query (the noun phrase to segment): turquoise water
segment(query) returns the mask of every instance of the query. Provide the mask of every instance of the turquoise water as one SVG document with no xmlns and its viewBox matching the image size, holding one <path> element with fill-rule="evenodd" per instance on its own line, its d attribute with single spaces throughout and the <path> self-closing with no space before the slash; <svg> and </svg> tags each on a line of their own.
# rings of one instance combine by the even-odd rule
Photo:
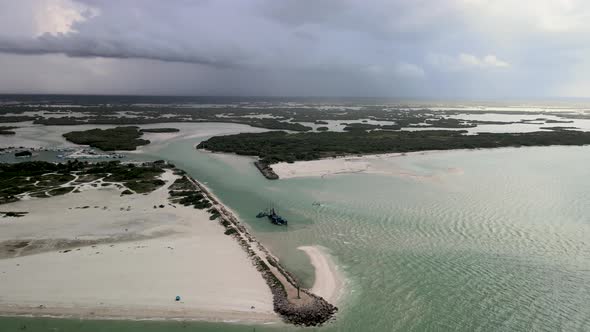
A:
<svg viewBox="0 0 590 332">
<path fill-rule="evenodd" d="M 173 143 L 152 154 L 172 161 L 206 184 L 252 228 L 254 234 L 278 256 L 284 264 L 309 286 L 313 283 L 313 270 L 305 255 L 296 249 L 300 245 L 321 245 L 328 250 L 348 280 L 337 319 L 318 330 L 330 331 L 590 331 L 590 163 L 590 147 L 555 147 L 446 152 L 397 158 L 391 165 L 395 175 L 358 174 L 266 181 L 253 166 L 249 157 L 221 157 L 193 150 L 195 139 Z M 50 331 L 176 331 L 189 330 L 234 331 L 278 331 L 278 327 L 212 323 L 95 321 L 5 318 L 0 320 L 0 330 L 16 330 L 25 324 L 28 330 Z M 289 229 L 274 226 L 253 216 L 272 202 L 290 222 Z M 311 204 L 320 201 L 320 207 Z"/>
</svg>

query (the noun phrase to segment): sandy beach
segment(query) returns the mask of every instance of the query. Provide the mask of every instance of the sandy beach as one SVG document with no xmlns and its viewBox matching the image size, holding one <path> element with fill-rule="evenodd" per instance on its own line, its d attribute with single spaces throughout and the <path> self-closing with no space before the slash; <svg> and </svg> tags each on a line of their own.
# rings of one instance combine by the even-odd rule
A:
<svg viewBox="0 0 590 332">
<path fill-rule="evenodd" d="M 468 153 L 503 153 L 507 151 L 517 151 L 521 147 L 503 147 L 488 149 L 463 149 L 441 150 L 430 150 L 402 153 L 391 153 L 367 155 L 363 155 L 345 156 L 333 158 L 329 158 L 307 161 L 298 161 L 291 163 L 282 162 L 270 165 L 280 179 L 298 178 L 305 177 L 322 177 L 354 173 L 373 174 L 404 177 L 418 180 L 439 181 L 446 176 L 462 175 L 464 171 L 461 167 L 451 167 L 441 168 L 432 173 L 419 173 L 409 168 L 402 162 L 400 158 L 413 156 L 415 161 L 417 156 L 447 155 Z M 527 149 L 542 149 L 546 147 L 527 147 Z"/>
<path fill-rule="evenodd" d="M 275 322 L 280 320 L 273 310 L 272 295 L 267 285 L 246 254 L 234 239 L 223 234 L 223 227 L 216 221 L 210 221 L 207 211 L 167 203 L 167 187 L 177 177 L 168 171 L 161 176 L 168 184 L 147 195 L 120 196 L 119 189 L 113 186 L 83 188 L 81 193 L 73 193 L 49 198 L 24 200 L 0 206 L 1 211 L 22 211 L 30 213 L 21 218 L 0 218 L 0 247 L 2 251 L 0 262 L 0 315 L 33 315 L 93 318 L 172 319 L 227 321 Z M 6 243 L 23 242 L 24 247 L 9 251 Z M 174 301 L 177 295 L 181 297 L 181 301 Z"/>
<path fill-rule="evenodd" d="M 403 153 L 393 153 L 357 156 L 349 156 L 306 161 L 297 161 L 293 163 L 282 162 L 271 165 L 276 174 L 282 179 L 302 177 L 321 177 L 340 174 L 361 173 L 410 176 L 414 175 L 398 167 L 395 163 L 395 159 L 410 154 L 423 154 L 436 153 L 441 151 L 419 151 L 421 152 Z"/>
<path fill-rule="evenodd" d="M 346 158 L 335 158 L 306 161 L 298 161 L 291 163 L 282 162 L 270 165 L 280 179 L 303 177 L 319 177 L 336 174 L 349 173 L 368 172 L 370 169 L 370 162 L 364 157 L 350 157 Z"/>
<path fill-rule="evenodd" d="M 342 296 L 344 284 L 344 278 L 342 274 L 338 269 L 337 265 L 332 260 L 328 253 L 327 255 L 326 249 L 320 246 L 301 246 L 296 249 L 304 251 L 309 257 L 315 272 L 315 280 L 311 290 L 313 293 L 322 297 L 332 304 L 337 304 Z"/>
</svg>

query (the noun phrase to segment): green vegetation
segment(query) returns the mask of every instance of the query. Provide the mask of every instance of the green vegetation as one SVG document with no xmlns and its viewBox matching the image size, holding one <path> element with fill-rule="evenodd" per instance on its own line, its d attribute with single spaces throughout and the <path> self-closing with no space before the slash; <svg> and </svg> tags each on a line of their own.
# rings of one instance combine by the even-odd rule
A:
<svg viewBox="0 0 590 332">
<path fill-rule="evenodd" d="M 3 212 L 5 211 L 0 211 L 0 216 L 5 217 L 16 217 L 16 218 L 25 216 L 29 212 L 23 212 L 9 211 Z"/>
<path fill-rule="evenodd" d="M 91 108 L 81 109 L 80 111 L 88 114 L 90 116 L 74 117 L 46 117 L 29 118 L 26 120 L 34 120 L 34 124 L 53 125 L 70 125 L 93 124 L 130 125 L 183 122 L 218 122 L 243 124 L 261 128 L 298 131 L 307 131 L 313 128 L 297 123 L 292 123 L 271 118 L 258 118 L 244 117 L 241 115 L 219 117 L 216 115 L 225 115 L 226 110 L 208 110 L 206 109 L 198 110 L 183 108 L 177 109 L 173 108 L 162 112 L 177 114 L 174 116 L 164 118 L 160 116 L 160 112 L 151 108 L 145 108 L 129 107 L 126 111 L 135 110 L 130 112 L 142 114 L 142 116 L 134 117 L 123 117 L 114 114 L 116 111 L 112 109 L 96 108 Z M 251 112 L 245 113 L 242 115 L 251 115 Z M 149 133 L 149 129 L 144 131 Z M 96 110 L 95 113 L 90 110 Z"/>
<path fill-rule="evenodd" d="M 578 130 L 581 128 L 573 127 L 563 127 L 556 126 L 552 127 L 540 127 L 540 129 L 549 130 L 557 131 L 574 130 Z"/>
<path fill-rule="evenodd" d="M 572 123 L 575 121 L 571 120 L 555 120 L 549 119 L 545 121 L 547 124 L 554 123 L 552 124 L 559 123 Z"/>
<path fill-rule="evenodd" d="M 165 184 L 165 181 L 158 179 L 143 179 L 141 180 L 137 180 L 125 182 L 126 186 L 137 193 L 148 193 L 156 189 Z"/>
<path fill-rule="evenodd" d="M 225 235 L 232 235 L 237 233 L 237 230 L 233 227 L 228 227 L 224 232 Z"/>
<path fill-rule="evenodd" d="M 513 122 L 468 120 L 448 118 L 450 116 L 477 114 L 530 115 L 535 113 L 541 117 L 531 121 L 546 121 L 546 123 L 561 123 L 569 122 L 573 119 L 590 119 L 590 113 L 584 114 L 560 111 L 532 113 L 528 111 L 458 110 L 445 110 L 415 109 L 408 105 L 360 105 L 356 103 L 348 103 L 334 102 L 339 107 L 327 108 L 318 103 L 311 101 L 304 106 L 282 107 L 274 107 L 266 102 L 257 107 L 255 103 L 245 106 L 236 103 L 227 107 L 204 107 L 194 108 L 178 104 L 166 104 L 145 106 L 125 103 L 96 103 L 98 100 L 86 101 L 75 99 L 72 103 L 81 103 L 76 109 L 77 117 L 70 115 L 71 110 L 65 106 L 54 104 L 50 113 L 37 104 L 4 105 L 0 107 L 0 123 L 27 121 L 32 121 L 37 124 L 52 125 L 72 125 L 105 124 L 127 126 L 132 125 L 185 122 L 211 122 L 234 123 L 269 129 L 306 132 L 313 129 L 302 124 L 311 123 L 326 125 L 330 121 L 347 122 L 388 121 L 393 126 L 404 128 L 420 126 L 443 128 L 466 128 L 475 127 L 480 124 L 497 124 L 530 123 L 529 119 Z M 568 120 L 548 120 L 540 116 L 553 116 Z M 25 112 L 41 112 L 41 115 L 25 115 Z M 380 128 L 393 131 L 398 128 Z M 61 117 L 51 117 L 56 113 Z M 150 133 L 150 129 L 144 131 Z"/>
<path fill-rule="evenodd" d="M 4 126 L 0 126 L 0 135 L 13 135 L 16 133 L 11 129 L 15 129 L 19 127 Z"/>
<path fill-rule="evenodd" d="M 71 175 L 72 174 L 54 173 L 49 173 L 41 176 L 38 181 L 37 186 L 48 187 L 52 187 L 59 186 L 63 184 L 67 183 L 75 179 L 75 176 Z"/>
<path fill-rule="evenodd" d="M 520 123 L 518 122 L 497 121 L 493 121 L 479 120 L 474 120 L 470 122 L 474 124 L 493 125 L 509 125 L 517 123 Z"/>
<path fill-rule="evenodd" d="M 60 187 L 49 190 L 48 193 L 52 196 L 54 196 L 66 194 L 71 192 L 74 188 L 75 187 L 67 186 L 65 187 Z"/>
<path fill-rule="evenodd" d="M 396 125 L 379 125 L 363 123 L 351 123 L 346 125 L 347 126 L 343 129 L 346 131 L 357 131 L 378 130 L 400 130 L 401 128 L 400 126 Z"/>
<path fill-rule="evenodd" d="M 138 166 L 131 164 L 122 164 L 119 162 L 107 162 L 98 167 L 97 167 L 88 172 L 92 174 L 101 173 L 112 173 L 103 180 L 110 182 L 121 182 L 128 188 L 138 193 L 147 193 L 156 189 L 165 184 L 163 180 L 157 178 L 162 174 L 163 170 L 160 166 L 153 164 Z"/>
<path fill-rule="evenodd" d="M 327 131 L 330 129 L 327 127 L 323 126 L 321 127 L 317 127 L 316 130 L 319 131 Z"/>
<path fill-rule="evenodd" d="M 0 116 L 0 123 L 12 123 L 28 121 L 32 121 L 36 119 L 35 117 L 25 116 Z"/>
<path fill-rule="evenodd" d="M 211 215 L 209 219 L 212 220 L 214 220 L 221 216 L 220 215 L 219 211 L 215 208 L 212 208 L 207 211 L 211 214 Z"/>
<path fill-rule="evenodd" d="M 590 144 L 590 132 L 565 131 L 553 132 L 507 133 L 481 133 L 477 135 L 464 135 L 466 131 L 433 130 L 421 131 L 379 131 L 368 132 L 362 131 L 289 134 L 285 132 L 246 133 L 242 134 L 213 137 L 200 143 L 197 148 L 207 149 L 212 151 L 234 153 L 245 155 L 259 156 L 263 164 L 270 164 L 283 161 L 290 162 L 301 160 L 309 160 L 346 155 L 420 151 L 427 150 L 439 150 L 531 146 L 566 145 L 581 145 Z"/>
<path fill-rule="evenodd" d="M 263 128 L 270 129 L 284 130 L 297 131 L 308 131 L 312 129 L 311 127 L 305 126 L 299 123 L 294 123 L 279 121 L 275 119 L 271 119 L 265 118 L 261 119 L 251 118 L 239 118 L 230 122 L 232 122 L 250 125 L 250 126 Z M 227 122 L 225 121 L 215 121 L 218 122 Z"/>
<path fill-rule="evenodd" d="M 138 127 L 131 126 L 129 127 L 118 127 L 110 129 L 94 129 L 83 131 L 75 131 L 67 133 L 63 135 L 67 140 L 77 144 L 83 144 L 98 148 L 104 151 L 123 150 L 135 150 L 137 146 L 145 145 L 150 143 L 148 140 L 140 139 L 142 134 L 138 129 Z"/>
<path fill-rule="evenodd" d="M 175 190 L 176 191 L 181 191 L 194 190 L 194 186 L 193 185 L 186 176 L 187 175 L 183 175 L 183 176 L 175 180 L 175 181 L 169 188 L 171 194 L 173 194 Z"/>
<path fill-rule="evenodd" d="M 32 197 L 39 198 L 44 198 L 51 197 L 44 191 L 39 191 L 30 193 L 28 194 Z"/>
<path fill-rule="evenodd" d="M 145 133 L 164 133 L 179 132 L 180 130 L 176 128 L 151 128 L 147 129 L 140 129 L 140 132 Z"/>
<path fill-rule="evenodd" d="M 0 164 L 0 204 L 16 201 L 19 199 L 14 196 L 27 192 L 44 191 L 49 188 L 42 185 L 38 186 L 34 184 L 37 180 L 42 181 L 41 175 L 49 172 L 53 172 L 57 170 L 57 168 L 54 164 L 41 162 L 23 162 L 25 163 L 13 164 Z"/>
<path fill-rule="evenodd" d="M 226 228 L 230 227 L 232 224 L 228 221 L 225 219 L 221 219 L 220 222 L 220 224 Z"/>
<path fill-rule="evenodd" d="M 428 126 L 442 128 L 469 128 L 476 127 L 477 125 L 473 123 L 468 122 L 464 120 L 451 118 L 440 118 L 436 119 L 426 119 L 425 122 Z"/>
<path fill-rule="evenodd" d="M 17 157 L 30 157 L 32 156 L 32 152 L 27 150 L 23 151 L 19 151 L 14 154 L 16 158 Z"/>
<path fill-rule="evenodd" d="M 195 192 L 183 192 L 184 196 L 174 201 L 180 204 L 186 206 L 191 206 L 191 204 L 194 208 L 201 209 L 207 209 L 211 207 L 211 204 L 205 197 L 202 193 L 194 191 Z"/>
<path fill-rule="evenodd" d="M 0 163 L 0 204 L 17 201 L 21 195 L 27 193 L 31 196 L 40 198 L 66 194 L 73 191 L 76 185 L 95 181 L 101 179 L 108 182 L 120 182 L 119 188 L 123 189 L 122 195 L 133 194 L 132 190 L 138 193 L 144 193 L 152 191 L 166 183 L 158 178 L 164 170 L 165 164 L 145 163 L 141 165 L 127 164 L 122 164 L 118 161 L 92 163 L 76 161 L 69 161 L 65 163 L 53 163 L 38 161 L 31 161 L 13 164 Z"/>
<path fill-rule="evenodd" d="M 169 188 L 170 202 L 177 203 L 186 206 L 192 206 L 198 209 L 208 209 L 212 207 L 212 205 L 207 199 L 204 194 L 200 192 L 186 176 L 181 176 L 183 177 L 177 179 Z M 208 211 L 213 214 L 212 209 L 217 213 L 213 215 L 219 216 L 219 214 L 216 209 L 213 208 Z"/>
</svg>

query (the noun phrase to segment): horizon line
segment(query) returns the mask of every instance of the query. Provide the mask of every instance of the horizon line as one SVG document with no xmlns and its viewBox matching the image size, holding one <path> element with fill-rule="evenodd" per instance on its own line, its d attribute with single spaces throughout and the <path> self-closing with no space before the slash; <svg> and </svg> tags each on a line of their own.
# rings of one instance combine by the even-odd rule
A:
<svg viewBox="0 0 590 332">
<path fill-rule="evenodd" d="M 250 99 L 258 98 L 275 99 L 284 99 L 288 98 L 301 99 L 327 99 L 331 98 L 336 99 L 382 99 L 406 101 L 571 101 L 575 100 L 582 101 L 590 101 L 590 97 L 578 97 L 548 96 L 542 97 L 538 96 L 508 97 L 454 97 L 448 96 L 444 97 L 424 96 L 349 96 L 323 95 L 311 95 L 307 96 L 299 95 L 208 95 L 168 94 L 133 94 L 81 93 L 37 93 L 33 92 L 19 93 L 8 93 L 0 92 L 0 97 L 11 96 L 66 96 L 89 97 L 151 97 L 180 98 L 233 98 L 237 99 L 241 98 Z"/>
</svg>

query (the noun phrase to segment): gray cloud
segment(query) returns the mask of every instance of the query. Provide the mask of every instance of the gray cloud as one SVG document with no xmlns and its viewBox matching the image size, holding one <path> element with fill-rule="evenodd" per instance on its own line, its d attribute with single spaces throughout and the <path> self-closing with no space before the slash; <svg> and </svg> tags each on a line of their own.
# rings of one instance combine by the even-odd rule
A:
<svg viewBox="0 0 590 332">
<path fill-rule="evenodd" d="M 24 76 L 18 78 L 19 88 L 24 93 L 27 85 L 43 92 L 100 92 L 140 93 L 298 95 L 363 95 L 456 97 L 507 96 L 565 95 L 590 84 L 579 72 L 587 69 L 586 60 L 590 55 L 590 49 L 583 41 L 590 31 L 590 4 L 582 0 L 569 1 L 545 0 L 515 2 L 508 0 L 485 1 L 481 0 L 366 0 L 253 0 L 249 1 L 211 0 L 192 1 L 188 0 L 30 0 L 0 3 L 0 69 L 4 74 L 18 63 Z M 49 84 L 39 78 L 39 71 L 68 77 L 67 83 L 56 80 Z M 14 89 L 15 78 L 3 74 L 0 78 L 0 92 Z M 572 77 L 577 83 L 562 84 Z"/>
<path fill-rule="evenodd" d="M 181 62 L 208 65 L 220 68 L 236 67 L 240 59 L 238 54 L 234 53 L 230 57 L 222 54 L 204 54 L 198 50 L 176 47 L 172 47 L 153 44 L 142 44 L 132 40 L 120 38 L 109 38 L 99 39 L 78 34 L 51 34 L 47 33 L 33 39 L 12 39 L 0 37 L 0 52 L 27 55 L 37 55 L 61 53 L 71 57 L 98 57 L 126 59 L 130 58 L 156 60 L 171 62 Z"/>
</svg>

